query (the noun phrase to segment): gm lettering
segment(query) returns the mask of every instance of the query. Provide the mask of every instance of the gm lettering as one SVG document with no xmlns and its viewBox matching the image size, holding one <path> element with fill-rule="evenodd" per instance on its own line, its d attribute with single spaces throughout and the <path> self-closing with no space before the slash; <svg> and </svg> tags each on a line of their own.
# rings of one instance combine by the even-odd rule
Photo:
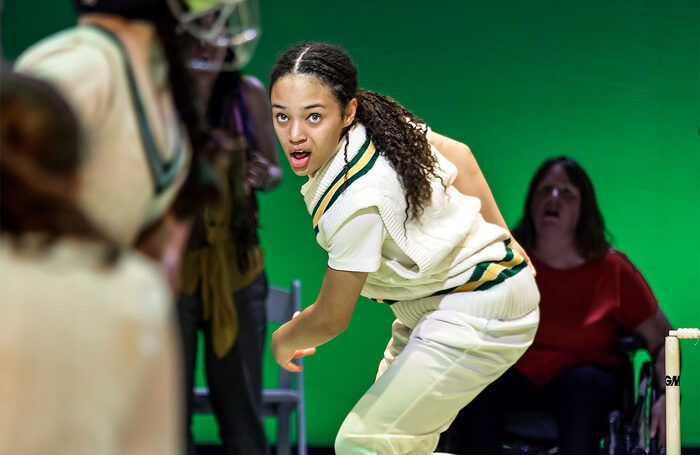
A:
<svg viewBox="0 0 700 455">
<path fill-rule="evenodd" d="M 666 386 L 680 386 L 680 375 L 676 376 L 670 376 L 666 375 L 665 378 L 665 382 Z"/>
</svg>

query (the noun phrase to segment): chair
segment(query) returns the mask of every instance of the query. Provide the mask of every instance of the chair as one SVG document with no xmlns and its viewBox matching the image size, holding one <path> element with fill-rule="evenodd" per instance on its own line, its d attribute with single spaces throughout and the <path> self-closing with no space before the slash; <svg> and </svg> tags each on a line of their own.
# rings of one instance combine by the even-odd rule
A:
<svg viewBox="0 0 700 455">
<path fill-rule="evenodd" d="M 278 422 L 277 433 L 277 455 L 290 455 L 290 418 L 292 411 L 296 409 L 298 455 L 307 455 L 306 436 L 304 387 L 303 371 L 294 374 L 279 366 L 279 384 L 277 389 L 263 389 L 263 411 L 266 416 L 275 416 Z M 291 319 L 295 311 L 301 311 L 301 284 L 299 280 L 293 280 L 291 290 L 271 286 L 266 303 L 268 322 L 275 323 L 284 323 Z M 302 366 L 303 360 L 299 359 L 295 362 Z"/>
<path fill-rule="evenodd" d="M 293 373 L 279 367 L 279 377 L 278 388 L 270 389 L 263 389 L 263 415 L 275 417 L 277 421 L 277 436 L 276 441 L 277 455 L 291 455 L 290 422 L 292 411 L 296 410 L 297 436 L 297 455 L 307 455 L 305 409 L 303 372 Z M 279 324 L 289 321 L 292 317 L 295 311 L 301 311 L 301 284 L 299 280 L 293 280 L 291 289 L 270 286 L 266 301 L 267 323 Z M 195 387 L 193 409 L 195 413 L 211 413 L 207 387 Z M 302 358 L 294 361 L 302 366 Z"/>
<path fill-rule="evenodd" d="M 609 413 L 606 423 L 607 431 L 602 443 L 606 454 L 613 455 L 658 455 L 657 442 L 649 437 L 650 429 L 651 407 L 656 397 L 656 390 L 653 386 L 653 368 L 651 360 L 645 359 L 640 366 L 638 378 L 634 371 L 634 359 L 637 353 L 646 350 L 644 339 L 635 335 L 623 336 L 619 341 L 619 347 L 627 354 L 620 373 L 621 387 L 619 407 Z M 508 439 L 504 447 L 521 454 L 538 455 L 551 455 L 559 453 L 556 443 L 558 428 L 553 414 L 544 412 L 519 412 L 508 415 L 505 424 L 505 429 Z"/>
</svg>

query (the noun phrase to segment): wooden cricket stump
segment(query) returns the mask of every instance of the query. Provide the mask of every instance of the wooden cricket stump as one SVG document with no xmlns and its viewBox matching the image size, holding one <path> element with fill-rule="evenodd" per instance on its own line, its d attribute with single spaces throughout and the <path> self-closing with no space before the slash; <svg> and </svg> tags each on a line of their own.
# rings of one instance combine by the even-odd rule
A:
<svg viewBox="0 0 700 455">
<path fill-rule="evenodd" d="M 683 328 L 669 331 L 669 335 L 665 339 L 665 365 L 666 421 L 666 455 L 681 455 L 680 421 L 680 350 L 679 339 L 700 339 L 700 329 L 694 328 Z"/>
</svg>

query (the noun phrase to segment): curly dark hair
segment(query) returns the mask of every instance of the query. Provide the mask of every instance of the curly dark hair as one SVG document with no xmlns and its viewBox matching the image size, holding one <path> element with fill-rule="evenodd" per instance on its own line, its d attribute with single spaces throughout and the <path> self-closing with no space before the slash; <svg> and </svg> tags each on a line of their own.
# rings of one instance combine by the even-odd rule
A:
<svg viewBox="0 0 700 455">
<path fill-rule="evenodd" d="M 315 77 L 331 91 L 343 112 L 353 98 L 357 99 L 358 104 L 355 121 L 364 125 L 377 150 L 387 158 L 395 170 L 405 193 L 406 206 L 406 217 L 419 217 L 432 194 L 430 176 L 441 178 L 437 173 L 438 164 L 425 135 L 427 127 L 423 121 L 390 97 L 374 92 L 358 88 L 358 71 L 345 50 L 336 45 L 320 42 L 306 42 L 295 45 L 279 55 L 270 72 L 269 91 L 280 78 L 288 75 L 303 74 Z M 342 134 L 346 137 L 352 124 Z M 346 141 L 345 156 L 347 164 L 347 143 Z"/>
<path fill-rule="evenodd" d="M 583 168 L 574 159 L 564 156 L 547 159 L 537 170 L 530 183 L 525 202 L 523 217 L 518 225 L 512 232 L 526 250 L 536 248 L 537 234 L 532 214 L 532 207 L 534 196 L 538 186 L 550 169 L 557 165 L 561 166 L 573 184 L 577 187 L 581 194 L 580 215 L 575 234 L 575 244 L 578 253 L 587 261 L 603 257 L 611 246 L 607 239 L 604 220 L 599 208 L 591 180 Z"/>
</svg>

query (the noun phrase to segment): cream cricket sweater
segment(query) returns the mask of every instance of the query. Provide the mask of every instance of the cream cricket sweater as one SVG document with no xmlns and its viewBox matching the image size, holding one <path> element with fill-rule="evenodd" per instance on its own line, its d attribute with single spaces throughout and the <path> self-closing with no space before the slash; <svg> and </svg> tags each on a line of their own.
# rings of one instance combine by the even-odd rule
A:
<svg viewBox="0 0 700 455">
<path fill-rule="evenodd" d="M 359 210 L 376 207 L 388 233 L 396 244 L 413 262 L 413 266 L 408 267 L 390 258 L 382 257 L 379 269 L 369 274 L 361 295 L 380 301 L 412 300 L 455 290 L 477 290 L 489 288 L 521 270 L 526 264 L 505 245 L 510 235 L 505 229 L 485 221 L 479 212 L 481 200 L 461 193 L 452 186 L 458 170 L 433 147 L 439 166 L 439 173 L 445 185 L 438 179 L 431 179 L 432 197 L 420 218 L 404 220 L 406 204 L 403 189 L 396 173 L 390 163 L 368 138 L 364 125 L 358 124 L 350 131 L 347 156 L 349 171 L 345 172 L 345 140 L 340 144 L 339 152 L 302 187 L 301 191 L 313 220 L 317 241 L 327 251 L 330 240 L 343 223 Z"/>
</svg>

